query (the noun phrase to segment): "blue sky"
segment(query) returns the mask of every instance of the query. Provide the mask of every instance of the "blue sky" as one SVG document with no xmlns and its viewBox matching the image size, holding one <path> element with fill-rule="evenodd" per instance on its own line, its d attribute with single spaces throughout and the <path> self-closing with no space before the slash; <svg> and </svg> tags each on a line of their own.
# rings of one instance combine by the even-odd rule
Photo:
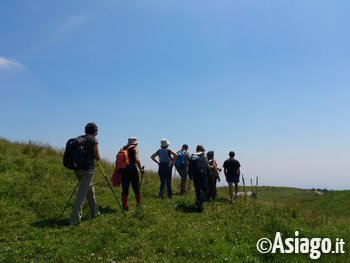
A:
<svg viewBox="0 0 350 263">
<path fill-rule="evenodd" d="M 98 138 L 102 157 L 113 162 L 117 149 L 124 144 L 129 136 L 138 136 L 140 143 L 141 160 L 148 170 L 157 168 L 149 156 L 158 148 L 163 137 L 169 138 L 173 149 L 178 150 L 183 143 L 189 144 L 191 153 L 197 144 L 203 144 L 207 150 L 214 150 L 219 164 L 223 163 L 231 149 L 235 151 L 246 179 L 258 177 L 261 184 L 267 185 L 350 189 L 349 141 L 350 85 L 350 1 L 195 1 L 114 1 L 13 0 L 0 2 L 0 119 L 1 123 L 0 136 L 11 140 L 43 142 L 62 149 L 68 138 L 81 134 L 86 123 L 94 120 L 99 126 Z"/>
</svg>

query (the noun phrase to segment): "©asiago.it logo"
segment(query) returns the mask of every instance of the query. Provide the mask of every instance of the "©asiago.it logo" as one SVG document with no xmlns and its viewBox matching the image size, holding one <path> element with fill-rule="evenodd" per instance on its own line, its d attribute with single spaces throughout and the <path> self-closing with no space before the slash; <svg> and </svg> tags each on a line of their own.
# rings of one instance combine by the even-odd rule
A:
<svg viewBox="0 0 350 263">
<path fill-rule="evenodd" d="M 272 253 L 291 254 L 295 253 L 308 254 L 311 259 L 319 259 L 322 254 L 344 254 L 345 252 L 344 248 L 345 244 L 344 240 L 340 238 L 335 238 L 337 239 L 332 241 L 330 238 L 299 238 L 299 231 L 295 231 L 295 234 L 293 238 L 288 237 L 283 240 L 281 232 L 277 232 L 273 241 L 267 238 L 262 238 L 258 240 L 256 245 L 257 249 L 260 253 Z"/>
</svg>

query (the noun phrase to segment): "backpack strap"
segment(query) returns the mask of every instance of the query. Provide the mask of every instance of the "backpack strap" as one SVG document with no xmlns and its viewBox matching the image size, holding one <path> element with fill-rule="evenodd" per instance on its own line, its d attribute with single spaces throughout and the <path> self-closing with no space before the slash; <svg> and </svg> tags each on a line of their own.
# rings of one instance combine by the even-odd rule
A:
<svg viewBox="0 0 350 263">
<path fill-rule="evenodd" d="M 130 164 L 136 164 L 136 155 L 135 151 L 136 145 L 130 145 L 127 149 L 128 156 L 129 158 Z"/>
</svg>

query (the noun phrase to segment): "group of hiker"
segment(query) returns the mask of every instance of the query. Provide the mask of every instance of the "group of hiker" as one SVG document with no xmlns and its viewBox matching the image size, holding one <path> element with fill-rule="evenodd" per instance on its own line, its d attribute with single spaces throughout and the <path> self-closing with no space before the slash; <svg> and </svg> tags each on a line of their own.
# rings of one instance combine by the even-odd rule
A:
<svg viewBox="0 0 350 263">
<path fill-rule="evenodd" d="M 186 195 L 188 190 L 186 187 L 188 178 L 193 181 L 196 195 L 196 206 L 199 212 L 203 212 L 203 205 L 205 201 L 215 200 L 217 194 L 216 185 L 220 178 L 219 174 L 221 171 L 214 157 L 214 151 L 206 151 L 203 145 L 197 145 L 195 153 L 190 154 L 188 145 L 185 143 L 179 151 L 175 151 L 169 148 L 170 143 L 165 137 L 160 142 L 160 147 L 155 153 L 151 155 L 151 159 L 158 165 L 158 171 L 160 182 L 159 192 L 158 197 L 163 200 L 166 186 L 168 198 L 172 198 L 173 194 L 172 183 L 172 171 L 174 166 L 180 177 L 180 196 Z M 69 219 L 68 224 L 73 225 L 79 225 L 81 221 L 82 207 L 86 198 L 90 207 L 91 218 L 100 215 L 96 200 L 94 187 L 92 183 L 94 172 L 94 160 L 100 161 L 97 137 L 98 129 L 96 124 L 92 122 L 85 125 L 85 134 L 78 137 L 67 142 L 64 158 L 64 165 L 73 170 L 79 182 L 79 186 L 74 206 Z M 126 145 L 122 147 L 116 156 L 115 169 L 113 175 L 117 176 L 122 186 L 122 209 L 128 212 L 128 199 L 130 184 L 131 184 L 135 197 L 137 206 L 141 206 L 140 179 L 140 173 L 144 174 L 144 169 L 139 158 L 138 139 L 135 137 L 129 137 Z M 223 165 L 224 172 L 229 188 L 230 202 L 234 203 L 238 193 L 238 186 L 240 175 L 240 164 L 235 158 L 235 153 L 231 151 L 228 158 Z M 82 160 L 76 160 L 70 163 L 65 159 L 69 159 L 69 144 L 75 143 L 80 146 L 76 149 L 83 149 L 84 153 Z M 70 155 L 77 157 L 79 154 L 75 153 Z"/>
</svg>

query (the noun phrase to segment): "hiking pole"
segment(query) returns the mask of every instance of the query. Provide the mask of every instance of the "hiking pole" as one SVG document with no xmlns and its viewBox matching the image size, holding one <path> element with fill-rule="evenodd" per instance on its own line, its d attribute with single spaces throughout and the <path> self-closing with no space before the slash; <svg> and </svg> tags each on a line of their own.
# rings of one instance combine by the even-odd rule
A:
<svg viewBox="0 0 350 263">
<path fill-rule="evenodd" d="M 105 173 L 99 161 L 97 161 L 98 164 L 102 172 L 104 177 L 108 184 L 117 202 L 119 206 L 124 213 L 125 217 L 126 215 L 126 213 L 122 207 L 112 187 L 108 179 L 107 178 Z"/>
<path fill-rule="evenodd" d="M 175 183 L 176 175 L 176 168 L 174 164 L 173 168 L 174 166 L 174 173 L 173 180 L 173 184 L 171 185 L 175 186 L 176 181 Z M 173 188 L 173 187 L 172 186 L 172 188 Z"/>
<path fill-rule="evenodd" d="M 141 169 L 141 177 L 139 185 L 139 190 L 141 193 L 142 179 L 143 181 L 144 168 L 146 167 L 142 166 Z"/>
<path fill-rule="evenodd" d="M 246 193 L 245 184 L 244 176 L 242 172 L 242 177 L 243 185 L 244 193 Z"/>
<path fill-rule="evenodd" d="M 67 203 L 66 204 L 66 205 L 63 211 L 57 221 L 58 222 L 62 217 L 65 211 L 68 206 L 69 203 L 72 198 L 72 197 L 78 186 L 80 182 L 79 180 L 75 187 L 71 195 L 70 196 L 70 197 Z"/>
<path fill-rule="evenodd" d="M 186 190 L 185 195 L 186 198 L 187 194 L 189 191 L 192 180 L 190 179 L 189 178 L 189 183 Z"/>
</svg>

